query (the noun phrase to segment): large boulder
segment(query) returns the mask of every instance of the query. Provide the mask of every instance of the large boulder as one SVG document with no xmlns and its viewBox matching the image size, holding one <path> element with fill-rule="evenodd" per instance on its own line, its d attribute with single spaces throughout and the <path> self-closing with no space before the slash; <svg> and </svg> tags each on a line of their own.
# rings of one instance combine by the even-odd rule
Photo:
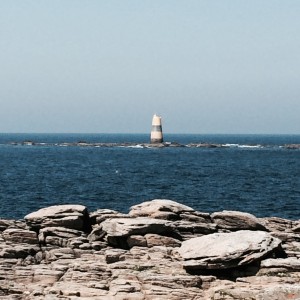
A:
<svg viewBox="0 0 300 300">
<path fill-rule="evenodd" d="M 200 237 L 189 239 L 191 240 L 184 241 L 178 251 L 183 259 L 183 266 L 187 269 L 195 270 L 212 269 L 226 269 L 246 265 L 256 261 L 260 261 L 269 254 L 280 250 L 281 244 L 280 240 L 271 236 L 268 232 L 258 231 L 241 230 L 239 231 L 228 233 L 215 233 Z"/>
<path fill-rule="evenodd" d="M 131 207 L 129 215 L 133 217 L 147 217 L 152 218 L 172 221 L 170 226 L 172 226 L 176 231 L 180 233 L 181 239 L 184 240 L 189 239 L 196 236 L 200 236 L 206 234 L 212 233 L 217 231 L 217 225 L 212 223 L 209 213 L 205 213 L 196 211 L 190 207 L 176 202 L 171 200 L 161 199 L 156 199 L 154 200 L 145 202 Z"/>
<path fill-rule="evenodd" d="M 77 230 L 86 231 L 90 231 L 90 222 L 88 213 L 86 207 L 81 205 L 57 205 L 41 209 L 35 212 L 28 214 L 24 218 L 28 226 L 33 230 L 38 231 L 42 228 L 49 227 L 63 227 Z"/>
<path fill-rule="evenodd" d="M 211 215 L 211 217 L 214 223 L 217 224 L 218 228 L 232 231 L 243 230 L 260 230 L 267 231 L 267 230 L 261 221 L 253 215 L 249 213 L 242 212 L 236 211 L 223 211 L 221 212 L 216 212 Z"/>
</svg>

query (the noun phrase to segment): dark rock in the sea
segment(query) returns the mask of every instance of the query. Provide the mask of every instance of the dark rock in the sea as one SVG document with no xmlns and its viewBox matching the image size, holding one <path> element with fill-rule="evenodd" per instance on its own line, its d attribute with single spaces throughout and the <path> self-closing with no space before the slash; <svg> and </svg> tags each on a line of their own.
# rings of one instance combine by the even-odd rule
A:
<svg viewBox="0 0 300 300">
<path fill-rule="evenodd" d="M 290 149 L 295 149 L 293 150 L 297 149 L 300 149 L 300 144 L 288 144 L 283 146 L 285 147 L 283 148 Z"/>
<path fill-rule="evenodd" d="M 216 233 L 188 240 L 183 242 L 179 250 L 178 250 L 184 261 L 183 264 L 186 269 L 194 270 L 201 269 L 226 269 L 246 265 L 261 260 L 269 254 L 276 251 L 280 248 L 281 242 L 280 240 L 272 237 L 269 233 L 261 231 L 256 231 L 243 230 L 229 233 Z"/>
<path fill-rule="evenodd" d="M 187 147 L 196 148 L 219 148 L 224 146 L 221 144 L 205 143 L 191 143 L 187 145 Z"/>
<path fill-rule="evenodd" d="M 22 142 L 22 145 L 31 146 L 37 145 L 36 144 L 34 141 L 30 140 L 26 140 Z"/>
</svg>

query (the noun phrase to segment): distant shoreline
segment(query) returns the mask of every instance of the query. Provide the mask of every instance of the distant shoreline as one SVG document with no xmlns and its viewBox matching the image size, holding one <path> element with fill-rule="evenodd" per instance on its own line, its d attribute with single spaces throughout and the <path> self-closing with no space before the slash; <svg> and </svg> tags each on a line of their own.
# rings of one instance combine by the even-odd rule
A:
<svg viewBox="0 0 300 300">
<path fill-rule="evenodd" d="M 51 143 L 37 142 L 30 140 L 19 142 L 10 142 L 5 144 L 19 146 L 17 145 L 26 146 L 47 146 L 70 147 L 86 147 L 107 148 L 116 147 L 139 148 L 160 148 L 173 147 L 178 148 L 182 147 L 187 148 L 270 148 L 274 148 L 274 145 L 247 144 L 233 144 L 229 143 L 225 144 L 219 143 L 208 143 L 204 142 L 198 143 L 193 143 L 183 144 L 174 142 L 154 143 L 138 143 L 132 142 L 112 143 L 109 142 L 105 143 L 92 143 L 84 141 L 73 142 Z M 300 149 L 300 144 L 283 144 L 276 147 L 287 149 L 294 149 L 292 150 Z"/>
</svg>

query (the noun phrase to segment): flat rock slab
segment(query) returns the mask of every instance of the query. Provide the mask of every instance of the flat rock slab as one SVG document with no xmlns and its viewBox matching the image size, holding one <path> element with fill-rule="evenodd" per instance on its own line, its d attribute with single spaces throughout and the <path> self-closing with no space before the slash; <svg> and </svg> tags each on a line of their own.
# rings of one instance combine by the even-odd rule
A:
<svg viewBox="0 0 300 300">
<path fill-rule="evenodd" d="M 14 228 L 7 228 L 2 234 L 5 241 L 7 241 L 18 244 L 20 243 L 31 244 L 38 244 L 38 240 L 37 235 L 34 231 L 24 230 L 26 229 Z"/>
<path fill-rule="evenodd" d="M 102 223 L 102 228 L 108 235 L 115 236 L 126 236 L 140 234 L 138 235 L 143 235 L 149 233 L 154 233 L 158 234 L 173 230 L 169 225 L 171 224 L 164 220 L 142 217 L 136 218 L 123 218 L 111 219 L 107 220 Z"/>
<path fill-rule="evenodd" d="M 227 269 L 249 264 L 256 261 L 260 260 L 270 253 L 280 248 L 281 242 L 279 239 L 272 237 L 269 233 L 261 231 L 255 231 L 244 230 L 228 233 L 216 233 L 184 241 L 178 251 L 183 259 L 183 265 L 186 269 L 190 269 L 194 270 L 199 269 Z"/>
<path fill-rule="evenodd" d="M 193 211 L 195 210 L 190 207 L 176 202 L 171 200 L 163 199 L 156 199 L 151 201 L 147 201 L 137 205 L 131 207 L 129 214 L 136 217 L 139 216 L 147 216 L 155 218 L 156 217 L 160 218 L 159 217 L 162 212 L 167 214 L 168 213 L 174 214 L 175 216 L 181 213 L 188 212 L 195 212 Z"/>
<path fill-rule="evenodd" d="M 57 205 L 41 209 L 35 212 L 29 214 L 24 217 L 26 222 L 29 227 L 35 230 L 39 230 L 46 227 L 63 227 L 73 229 L 86 231 L 89 226 L 89 218 L 86 206 L 78 205 Z"/>
<path fill-rule="evenodd" d="M 258 230 L 267 231 L 267 230 L 260 220 L 253 215 L 249 213 L 242 212 L 236 211 L 224 211 L 220 212 L 212 213 L 211 217 L 214 223 L 218 225 L 218 228 L 230 230 L 232 231 L 237 230 Z"/>
<path fill-rule="evenodd" d="M 300 259 L 299 259 L 291 257 L 290 258 L 280 259 L 267 259 L 262 261 L 261 264 L 261 268 L 284 268 L 288 270 L 295 271 L 300 271 Z"/>
<path fill-rule="evenodd" d="M 165 236 L 178 237 L 179 235 L 175 231 L 170 225 L 168 221 L 151 218 L 141 217 L 136 218 L 122 218 L 110 219 L 105 221 L 101 223 L 102 229 L 106 235 L 107 242 L 111 245 L 123 248 L 128 248 L 128 245 L 126 241 L 127 238 L 132 235 L 141 235 L 143 236 L 149 233 L 155 234 L 159 234 Z"/>
</svg>

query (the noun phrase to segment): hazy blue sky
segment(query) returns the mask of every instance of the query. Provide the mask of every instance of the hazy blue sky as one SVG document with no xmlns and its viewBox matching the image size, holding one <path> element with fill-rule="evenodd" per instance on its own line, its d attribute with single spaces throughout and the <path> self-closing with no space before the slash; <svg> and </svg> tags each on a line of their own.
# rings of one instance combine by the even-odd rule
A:
<svg viewBox="0 0 300 300">
<path fill-rule="evenodd" d="M 300 0 L 294 0 L 148 0 L 50 0 L 46 1 L 12 0 L 0 0 L 0 132 L 80 132 L 92 133 L 113 132 L 146 133 L 150 131 L 152 115 L 156 113 L 162 115 L 164 132 L 173 133 L 300 133 Z"/>
</svg>

